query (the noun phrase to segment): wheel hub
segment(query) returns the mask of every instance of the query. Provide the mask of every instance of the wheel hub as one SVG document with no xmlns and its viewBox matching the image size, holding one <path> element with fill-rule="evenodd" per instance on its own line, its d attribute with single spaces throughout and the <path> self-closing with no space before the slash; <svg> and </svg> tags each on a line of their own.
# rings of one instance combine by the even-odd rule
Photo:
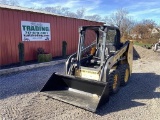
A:
<svg viewBox="0 0 160 120">
<path fill-rule="evenodd" d="M 129 77 L 129 69 L 126 69 L 125 72 L 125 77 L 124 81 L 127 82 Z"/>
<path fill-rule="evenodd" d="M 118 80 L 118 76 L 117 73 L 114 77 L 113 84 L 113 89 L 116 89 Z"/>
</svg>

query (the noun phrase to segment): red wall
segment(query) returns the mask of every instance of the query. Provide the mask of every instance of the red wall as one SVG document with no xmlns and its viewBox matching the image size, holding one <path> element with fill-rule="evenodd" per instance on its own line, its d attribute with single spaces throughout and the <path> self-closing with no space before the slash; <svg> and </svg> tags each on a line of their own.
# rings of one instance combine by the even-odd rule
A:
<svg viewBox="0 0 160 120">
<path fill-rule="evenodd" d="M 40 47 L 44 48 L 46 52 L 52 53 L 53 57 L 62 55 L 62 42 L 63 40 L 67 41 L 67 53 L 68 55 L 73 53 L 76 52 L 78 43 L 78 30 L 79 26 L 86 25 L 102 25 L 102 23 L 94 22 L 72 18 L 63 17 L 51 15 L 48 15 L 41 13 L 30 12 L 17 10 L 13 10 L 4 8 L 0 8 L 0 66 L 15 63 L 19 62 L 18 61 L 18 42 L 22 42 L 21 31 L 21 21 L 25 21 L 42 22 L 50 23 L 51 31 L 51 41 L 27 41 L 23 42 L 25 47 L 25 61 L 34 60 L 36 59 L 36 50 L 39 46 Z"/>
</svg>

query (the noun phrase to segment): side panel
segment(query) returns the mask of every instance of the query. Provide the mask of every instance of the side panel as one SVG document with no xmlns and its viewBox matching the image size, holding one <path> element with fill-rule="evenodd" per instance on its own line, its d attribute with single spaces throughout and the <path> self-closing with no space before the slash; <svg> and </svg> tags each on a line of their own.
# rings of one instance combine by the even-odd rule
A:
<svg viewBox="0 0 160 120">
<path fill-rule="evenodd" d="M 119 51 L 118 50 L 114 56 L 112 56 L 106 61 L 105 66 L 103 70 L 103 71 L 100 76 L 102 77 L 101 80 L 103 81 L 107 81 L 107 80 L 109 73 L 110 69 L 112 68 L 114 64 L 116 64 L 118 60 L 126 51 L 130 43 L 125 44 Z M 131 56 L 130 58 L 131 60 L 130 61 L 134 58 L 131 59 Z"/>
<path fill-rule="evenodd" d="M 133 43 L 134 42 L 130 41 L 128 51 L 128 55 L 127 56 L 128 62 L 130 69 L 130 76 L 132 72 L 133 56 Z"/>
<path fill-rule="evenodd" d="M 113 63 L 116 63 L 119 58 L 123 55 L 127 48 L 127 46 L 123 47 L 123 48 L 118 51 L 120 52 L 116 52 L 118 53 L 114 56 L 113 60 Z"/>
</svg>

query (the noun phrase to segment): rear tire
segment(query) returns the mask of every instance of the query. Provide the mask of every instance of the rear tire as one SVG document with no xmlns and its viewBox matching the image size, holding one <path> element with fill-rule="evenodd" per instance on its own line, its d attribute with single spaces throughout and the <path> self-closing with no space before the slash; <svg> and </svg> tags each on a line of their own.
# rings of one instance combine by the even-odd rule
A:
<svg viewBox="0 0 160 120">
<path fill-rule="evenodd" d="M 109 79 L 108 77 L 109 82 L 109 86 L 110 94 L 115 94 L 119 91 L 120 85 L 120 74 L 118 70 L 115 70 L 109 74 Z"/>
<path fill-rule="evenodd" d="M 122 86 L 126 86 L 128 83 L 130 75 L 129 65 L 127 64 L 123 64 L 125 65 L 122 65 L 118 68 L 120 72 L 120 77 L 121 75 L 120 79 L 121 77 L 120 82 L 121 87 Z"/>
</svg>

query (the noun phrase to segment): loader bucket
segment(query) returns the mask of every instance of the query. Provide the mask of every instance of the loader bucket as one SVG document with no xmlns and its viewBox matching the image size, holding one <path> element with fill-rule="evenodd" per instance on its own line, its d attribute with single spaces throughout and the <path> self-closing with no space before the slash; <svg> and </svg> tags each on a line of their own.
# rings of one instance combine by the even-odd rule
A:
<svg viewBox="0 0 160 120">
<path fill-rule="evenodd" d="M 108 101 L 109 95 L 109 90 L 108 83 L 85 79 L 77 77 L 71 76 L 67 76 L 55 73 L 53 73 L 49 80 L 47 82 L 44 86 L 40 92 L 44 92 L 46 96 L 65 102 L 74 105 L 87 110 L 94 112 L 96 112 L 97 108 L 99 107 Z"/>
</svg>

